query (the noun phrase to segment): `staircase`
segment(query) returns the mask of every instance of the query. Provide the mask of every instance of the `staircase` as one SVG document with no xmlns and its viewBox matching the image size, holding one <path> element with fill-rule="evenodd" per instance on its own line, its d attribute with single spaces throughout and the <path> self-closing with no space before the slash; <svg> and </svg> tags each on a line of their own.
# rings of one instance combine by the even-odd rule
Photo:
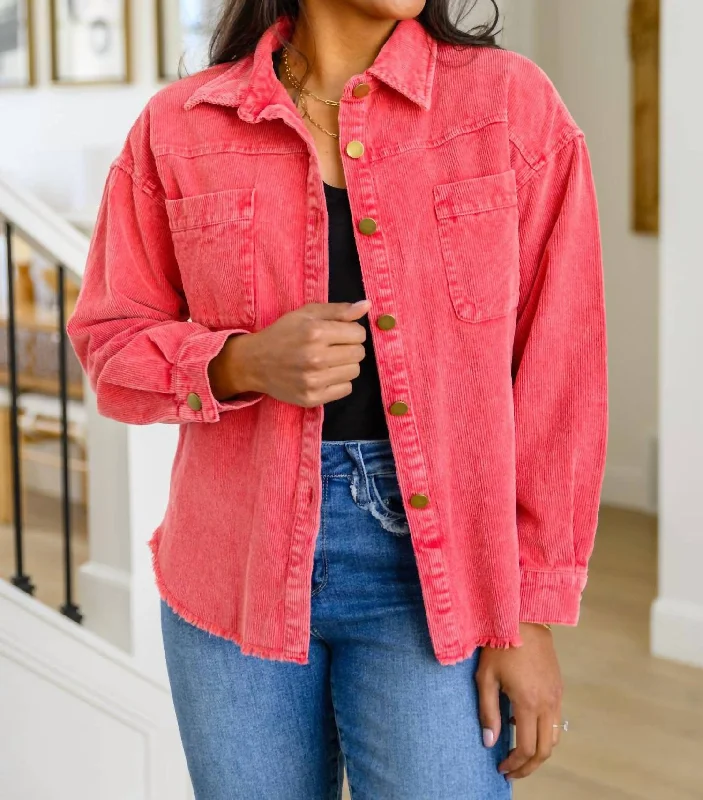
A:
<svg viewBox="0 0 703 800">
<path fill-rule="evenodd" d="M 65 336 L 65 320 L 70 309 L 71 285 L 79 286 L 89 247 L 88 239 L 40 200 L 0 175 L 0 256 L 6 297 L 0 308 L 6 358 L 0 364 L 0 443 L 0 509 L 8 518 L 0 529 L 0 553 L 11 554 L 0 575 L 0 797 L 12 800 L 187 800 L 192 796 L 168 688 L 159 627 L 159 602 L 153 580 L 147 540 L 161 519 L 168 497 L 169 473 L 178 433 L 167 426 L 130 427 L 99 417 L 89 384 L 76 372 Z M 61 487 L 50 529 L 36 535 L 51 538 L 51 548 L 29 552 L 33 508 L 22 479 L 29 464 L 30 436 L 52 441 L 57 454 L 39 457 L 45 468 L 54 470 Z M 42 256 L 54 271 L 58 298 L 55 317 L 26 312 L 16 258 L 18 240 Z M 85 503 L 87 528 L 86 557 L 77 565 L 77 504 Z M 45 349 L 53 343 L 57 369 L 41 373 L 40 341 Z M 85 444 L 83 462 L 77 442 Z M 55 585 L 55 599 L 46 584 Z"/>
</svg>

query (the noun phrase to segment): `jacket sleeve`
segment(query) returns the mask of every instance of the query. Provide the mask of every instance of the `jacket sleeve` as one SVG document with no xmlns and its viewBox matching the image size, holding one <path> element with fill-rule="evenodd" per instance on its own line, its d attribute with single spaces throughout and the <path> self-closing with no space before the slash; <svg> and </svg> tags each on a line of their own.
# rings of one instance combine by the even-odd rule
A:
<svg viewBox="0 0 703 800">
<path fill-rule="evenodd" d="M 223 412 L 239 409 L 262 400 L 263 394 L 253 392 L 237 395 L 235 399 L 221 403 L 213 396 L 208 379 L 208 363 L 218 354 L 230 335 L 250 333 L 239 329 L 212 330 L 190 320 L 163 200 L 152 185 L 136 180 L 130 163 L 119 158 L 111 167 L 105 187 L 77 302 L 65 330 L 97 396 L 98 411 L 104 416 L 130 424 L 203 422 L 216 423 Z"/>
<path fill-rule="evenodd" d="M 578 621 L 581 595 L 586 583 L 588 562 L 594 545 L 605 460 L 607 433 L 607 364 L 603 272 L 596 198 L 588 152 L 581 132 L 577 130 L 525 176 L 519 186 L 521 284 L 513 358 L 514 407 L 516 432 L 517 521 L 521 572 L 521 621 L 575 625 Z"/>
</svg>

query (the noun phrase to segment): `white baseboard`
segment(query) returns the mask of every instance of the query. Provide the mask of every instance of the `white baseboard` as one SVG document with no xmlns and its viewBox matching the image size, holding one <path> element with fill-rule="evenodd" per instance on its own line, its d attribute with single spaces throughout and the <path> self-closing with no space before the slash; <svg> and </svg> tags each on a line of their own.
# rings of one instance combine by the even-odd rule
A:
<svg viewBox="0 0 703 800">
<path fill-rule="evenodd" d="M 80 566 L 78 572 L 78 595 L 81 601 L 81 610 L 84 614 L 83 627 L 98 635 L 102 639 L 127 652 L 131 652 L 131 579 L 129 573 L 91 560 Z"/>
<path fill-rule="evenodd" d="M 658 598 L 653 604 L 651 612 L 651 646 L 653 655 L 697 667 L 703 668 L 703 606 L 666 598 Z"/>
</svg>

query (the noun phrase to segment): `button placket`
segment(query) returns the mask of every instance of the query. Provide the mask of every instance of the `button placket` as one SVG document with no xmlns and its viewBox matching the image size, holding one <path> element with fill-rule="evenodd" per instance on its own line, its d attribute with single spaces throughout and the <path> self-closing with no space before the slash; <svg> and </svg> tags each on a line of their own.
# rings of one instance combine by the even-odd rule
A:
<svg viewBox="0 0 703 800">
<path fill-rule="evenodd" d="M 407 403 L 401 401 L 397 401 L 392 403 L 389 409 L 390 413 L 395 416 L 402 416 L 408 413 L 409 408 Z"/>
<path fill-rule="evenodd" d="M 354 159 L 358 159 L 362 157 L 364 153 L 365 148 L 362 142 L 357 140 L 351 140 L 346 147 L 346 152 L 349 157 Z"/>
<path fill-rule="evenodd" d="M 410 499 L 410 504 L 413 508 L 420 509 L 424 508 L 429 504 L 429 499 L 426 494 L 418 493 L 412 495 Z"/>
<path fill-rule="evenodd" d="M 353 166 L 348 162 L 343 165 L 353 213 L 355 196 L 361 196 L 365 203 L 374 200 L 374 184 L 370 172 L 365 146 L 360 140 L 359 135 L 364 128 L 365 108 L 360 104 L 352 103 L 339 110 L 344 114 L 340 118 L 340 132 L 347 128 L 350 137 L 345 148 L 346 155 L 357 163 Z M 365 260 L 372 259 L 378 262 L 373 272 L 374 278 L 378 283 L 378 294 L 383 295 L 393 302 L 392 292 L 388 280 L 388 264 L 381 233 L 381 241 L 360 247 L 360 260 L 362 267 Z M 418 434 L 415 424 L 411 417 L 402 427 L 409 439 L 407 448 L 415 454 L 407 459 L 418 466 L 419 474 L 411 475 L 410 479 L 426 483 L 425 469 L 422 465 Z M 359 231 L 363 236 L 373 240 L 379 231 L 378 221 L 370 216 L 359 218 L 356 224 Z M 382 314 L 375 320 L 379 330 L 388 331 L 396 327 L 396 318 L 390 314 Z M 409 505 L 415 509 L 423 509 L 429 505 L 429 498 L 425 493 L 414 492 L 409 499 Z M 393 417 L 407 416 L 410 407 L 405 401 L 395 401 L 387 408 Z M 389 363 L 403 363 L 401 342 L 398 332 L 391 342 L 384 346 L 392 347 L 396 356 Z M 365 97 L 371 89 L 367 84 L 358 84 L 351 93 L 357 98 Z M 400 375 L 401 382 L 407 385 L 407 375 Z M 364 252 L 368 246 L 370 255 L 365 259 Z M 348 116 L 351 124 L 345 125 Z M 412 424 L 411 429 L 405 426 Z"/>
<path fill-rule="evenodd" d="M 366 236 L 370 236 L 376 233 L 378 227 L 376 221 L 370 217 L 366 217 L 359 220 L 358 227 L 360 232 Z"/>
<path fill-rule="evenodd" d="M 358 99 L 364 98 L 369 94 L 370 90 L 369 84 L 365 82 L 360 82 L 362 83 L 357 84 L 352 91 L 353 96 Z"/>
</svg>

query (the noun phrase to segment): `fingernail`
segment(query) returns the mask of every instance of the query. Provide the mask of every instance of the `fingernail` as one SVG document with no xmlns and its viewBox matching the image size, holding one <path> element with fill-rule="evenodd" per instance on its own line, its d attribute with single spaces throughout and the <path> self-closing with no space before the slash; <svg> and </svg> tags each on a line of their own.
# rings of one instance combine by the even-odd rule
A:
<svg viewBox="0 0 703 800">
<path fill-rule="evenodd" d="M 483 736 L 483 743 L 485 747 L 489 748 L 493 746 L 495 737 L 493 732 L 491 729 L 483 728 L 482 732 Z"/>
<path fill-rule="evenodd" d="M 362 299 L 364 300 L 357 301 L 353 303 L 352 307 L 357 308 L 356 307 L 369 303 L 368 299 Z"/>
</svg>

